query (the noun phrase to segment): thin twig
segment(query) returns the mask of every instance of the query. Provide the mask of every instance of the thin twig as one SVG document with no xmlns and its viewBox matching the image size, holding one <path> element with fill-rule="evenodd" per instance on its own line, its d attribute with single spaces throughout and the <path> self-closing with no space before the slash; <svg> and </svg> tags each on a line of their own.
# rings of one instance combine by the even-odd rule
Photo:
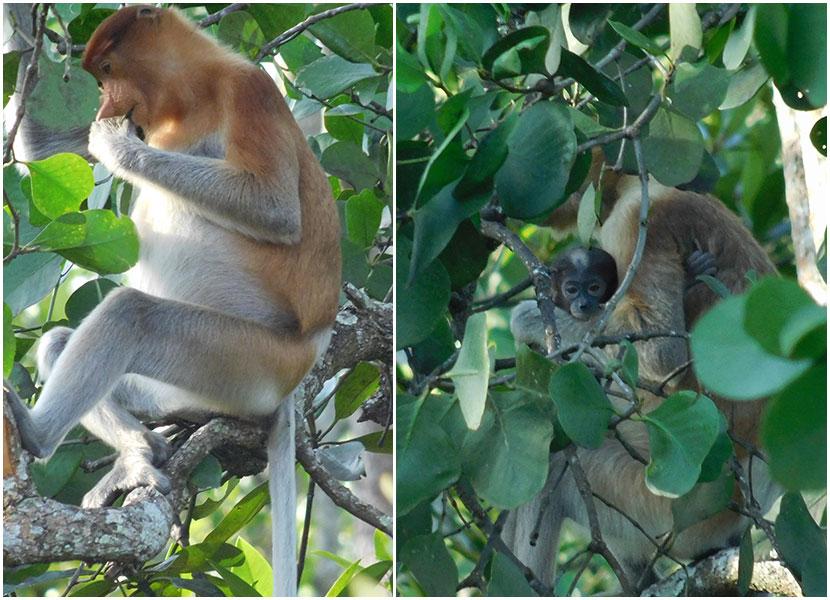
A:
<svg viewBox="0 0 830 600">
<path fill-rule="evenodd" d="M 506 302 L 532 285 L 533 281 L 531 277 L 527 277 L 519 283 L 511 288 L 507 291 L 473 303 L 472 312 L 482 312 L 494 307 L 499 306 Z"/>
<path fill-rule="evenodd" d="M 249 7 L 249 3 L 235 3 L 229 5 L 223 9 L 206 17 L 199 21 L 198 27 L 205 28 L 217 23 L 228 14 L 239 11 L 245 10 Z"/>
<path fill-rule="evenodd" d="M 553 289 L 551 273 L 547 267 L 529 248 L 520 238 L 502 223 L 488 219 L 482 214 L 481 225 L 481 233 L 500 242 L 510 249 L 523 263 L 531 276 L 536 294 L 536 298 L 545 331 L 546 353 L 551 355 L 558 350 L 561 340 L 556 327 L 555 306 L 553 298 Z"/>
<path fill-rule="evenodd" d="M 371 3 L 354 3 L 323 11 L 310 16 L 298 24 L 282 33 L 270 42 L 263 46 L 254 61 L 258 62 L 275 51 L 280 46 L 292 40 L 298 36 L 311 26 L 318 22 L 352 10 L 367 9 L 374 5 Z"/>
<path fill-rule="evenodd" d="M 46 18 L 48 13 L 49 5 L 45 4 L 41 9 L 36 28 L 33 53 L 29 64 L 26 70 L 22 87 L 18 100 L 18 104 L 14 123 L 8 133 L 3 156 L 4 165 L 9 163 L 12 159 L 12 147 L 22 120 L 25 114 L 25 105 L 34 88 L 35 79 L 38 71 L 38 61 L 42 50 L 45 25 Z"/>
<path fill-rule="evenodd" d="M 479 527 L 488 537 L 492 537 L 495 549 L 506 556 L 521 571 L 531 588 L 540 596 L 552 596 L 552 590 L 537 578 L 533 571 L 520 560 L 500 537 L 500 535 L 493 535 L 494 527 L 486 511 L 479 502 L 469 483 L 463 481 L 456 484 L 456 489 L 461 500 L 468 509 Z"/>
<path fill-rule="evenodd" d="M 592 540 L 590 547 L 592 551 L 603 556 L 620 582 L 624 595 L 631 596 L 636 595 L 632 586 L 619 561 L 604 541 L 600 527 L 592 490 L 579 460 L 574 446 L 570 445 L 564 451 L 567 458 L 579 493 L 583 500 L 588 518 Z"/>
</svg>

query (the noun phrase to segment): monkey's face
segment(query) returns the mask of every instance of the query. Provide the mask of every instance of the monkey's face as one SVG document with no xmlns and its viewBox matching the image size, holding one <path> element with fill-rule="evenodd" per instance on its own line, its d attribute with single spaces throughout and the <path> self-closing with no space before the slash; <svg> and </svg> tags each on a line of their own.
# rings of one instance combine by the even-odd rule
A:
<svg viewBox="0 0 830 600">
<path fill-rule="evenodd" d="M 562 281 L 557 295 L 559 300 L 558 305 L 569 312 L 575 319 L 582 321 L 590 320 L 600 311 L 604 302 L 607 298 L 607 286 L 605 280 L 594 276 L 580 277 L 579 276 L 566 278 Z"/>
</svg>

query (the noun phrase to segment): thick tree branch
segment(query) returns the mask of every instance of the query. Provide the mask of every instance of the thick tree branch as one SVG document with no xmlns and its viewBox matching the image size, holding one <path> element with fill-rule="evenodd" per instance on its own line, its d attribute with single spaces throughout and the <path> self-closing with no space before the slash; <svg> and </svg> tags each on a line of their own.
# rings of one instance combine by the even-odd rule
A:
<svg viewBox="0 0 830 600">
<path fill-rule="evenodd" d="M 130 562 L 147 560 L 163 549 L 180 512 L 185 508 L 192 494 L 188 481 L 191 472 L 207 455 L 228 445 L 249 450 L 254 455 L 263 452 L 269 424 L 252 423 L 226 418 L 214 418 L 194 432 L 174 454 L 164 468 L 172 480 L 173 490 L 166 497 L 151 488 L 140 488 L 128 494 L 122 508 L 83 509 L 38 496 L 28 472 L 29 454 L 21 451 L 17 435 L 10 435 L 15 428 L 6 426 L 6 457 L 9 462 L 4 479 L 4 559 L 8 565 L 74 559 L 98 562 L 107 561 Z M 338 315 L 330 347 L 323 359 L 304 380 L 294 396 L 299 406 L 316 395 L 328 379 L 360 360 L 390 361 L 392 354 L 392 305 L 375 302 L 352 288 L 348 294 L 356 300 L 343 306 Z M 314 455 L 303 427 L 298 427 L 297 453 L 299 461 L 317 484 L 340 506 L 359 518 L 391 535 L 391 517 L 361 501 L 323 469 Z M 14 391 L 5 389 L 4 396 Z M 9 419 L 12 411 L 5 410 Z"/>
<path fill-rule="evenodd" d="M 728 548 L 687 567 L 686 571 L 679 570 L 667 578 L 647 588 L 641 595 L 648 597 L 666 597 L 679 596 L 700 597 L 741 596 L 737 586 L 738 574 L 739 552 L 738 548 Z M 750 596 L 801 596 L 801 589 L 792 574 L 778 561 L 762 561 L 754 564 L 752 578 L 749 586 Z"/>
</svg>

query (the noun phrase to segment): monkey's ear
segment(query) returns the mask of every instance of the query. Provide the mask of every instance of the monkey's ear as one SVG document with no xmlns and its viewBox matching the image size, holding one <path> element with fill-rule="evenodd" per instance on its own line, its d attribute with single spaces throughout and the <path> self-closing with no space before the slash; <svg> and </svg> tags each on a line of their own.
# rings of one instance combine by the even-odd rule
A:
<svg viewBox="0 0 830 600">
<path fill-rule="evenodd" d="M 160 9 L 150 6 L 144 6 L 139 8 L 136 14 L 138 19 L 156 19 L 160 14 Z"/>
</svg>

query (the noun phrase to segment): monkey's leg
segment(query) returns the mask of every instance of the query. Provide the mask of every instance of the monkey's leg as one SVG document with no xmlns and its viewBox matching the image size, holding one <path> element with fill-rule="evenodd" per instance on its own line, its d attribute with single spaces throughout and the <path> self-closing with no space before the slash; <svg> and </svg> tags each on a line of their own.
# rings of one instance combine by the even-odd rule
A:
<svg viewBox="0 0 830 600">
<path fill-rule="evenodd" d="M 109 445 L 118 449 L 118 455 L 112 467 L 84 497 L 82 503 L 83 507 L 97 507 L 110 505 L 121 493 L 143 486 L 153 486 L 164 494 L 170 491 L 170 479 L 156 467 L 166 461 L 170 454 L 170 447 L 165 438 L 159 434 L 149 430 L 131 414 L 116 402 L 112 396 L 99 403 L 81 419 L 81 424 L 91 433 Z"/>
<path fill-rule="evenodd" d="M 124 374 L 135 373 L 194 392 L 192 397 L 203 405 L 194 407 L 234 415 L 270 414 L 312 365 L 317 353 L 313 341 L 282 336 L 260 325 L 193 305 L 156 298 L 130 288 L 124 288 L 110 293 L 72 335 L 54 365 L 53 371 L 35 407 L 28 412 L 23 405 L 14 408 L 24 447 L 41 458 L 50 455 L 66 434 L 79 420 L 109 393 Z"/>
</svg>

